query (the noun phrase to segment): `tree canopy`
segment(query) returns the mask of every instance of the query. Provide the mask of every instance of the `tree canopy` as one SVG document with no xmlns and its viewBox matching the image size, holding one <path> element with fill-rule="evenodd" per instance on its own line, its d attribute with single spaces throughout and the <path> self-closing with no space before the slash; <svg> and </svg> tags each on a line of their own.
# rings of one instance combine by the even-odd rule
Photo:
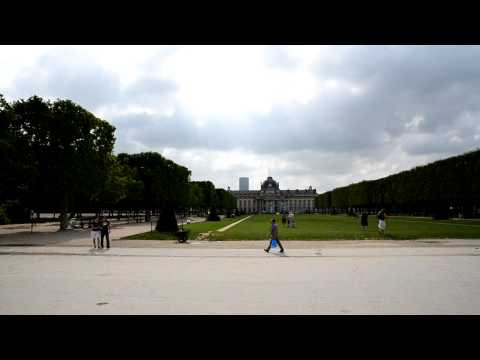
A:
<svg viewBox="0 0 480 360">
<path fill-rule="evenodd" d="M 480 202 L 480 150 L 477 150 L 442 160 L 383 178 L 371 181 L 364 181 L 335 189 L 319 195 L 316 200 L 316 206 L 321 209 L 332 208 L 345 209 L 353 207 L 358 208 L 373 209 L 388 208 L 391 213 L 404 213 L 433 216 L 439 218 L 446 217 L 449 210 L 454 209 L 469 217 L 477 215 Z"/>
<path fill-rule="evenodd" d="M 143 210 L 147 221 L 153 211 L 158 213 L 157 231 L 174 231 L 178 229 L 175 215 L 177 211 L 195 209 L 212 213 L 220 212 L 229 214 L 236 206 L 235 198 L 223 189 L 216 189 L 211 181 L 190 182 L 191 171 L 156 152 L 146 152 L 134 154 L 113 154 L 115 127 L 70 100 L 47 101 L 37 96 L 8 103 L 0 93 L 0 222 L 27 222 L 31 211 L 61 212 L 61 229 L 67 228 L 68 214 L 92 210 L 98 213 L 102 209 L 132 211 L 136 214 Z"/>
</svg>

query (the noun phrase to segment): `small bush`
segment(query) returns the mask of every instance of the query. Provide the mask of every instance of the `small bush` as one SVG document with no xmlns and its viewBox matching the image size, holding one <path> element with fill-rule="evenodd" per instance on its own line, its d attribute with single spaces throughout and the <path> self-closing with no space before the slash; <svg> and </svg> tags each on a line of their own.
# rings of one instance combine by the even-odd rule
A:
<svg viewBox="0 0 480 360">
<path fill-rule="evenodd" d="M 21 205 L 19 201 L 6 201 L 3 205 L 3 207 L 6 213 L 7 218 L 8 218 L 10 223 L 23 223 L 30 222 L 30 215 L 28 209 L 25 208 Z"/>
<path fill-rule="evenodd" d="M 10 220 L 7 215 L 7 211 L 4 206 L 0 206 L 0 225 L 10 224 Z"/>
</svg>

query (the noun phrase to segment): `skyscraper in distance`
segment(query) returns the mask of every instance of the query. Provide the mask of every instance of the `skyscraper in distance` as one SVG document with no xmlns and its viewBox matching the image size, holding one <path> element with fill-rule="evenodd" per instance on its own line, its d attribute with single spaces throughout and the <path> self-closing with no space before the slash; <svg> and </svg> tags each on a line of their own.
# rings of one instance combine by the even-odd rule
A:
<svg viewBox="0 0 480 360">
<path fill-rule="evenodd" d="M 239 191 L 249 191 L 249 178 L 247 177 L 240 177 L 239 180 Z"/>
</svg>

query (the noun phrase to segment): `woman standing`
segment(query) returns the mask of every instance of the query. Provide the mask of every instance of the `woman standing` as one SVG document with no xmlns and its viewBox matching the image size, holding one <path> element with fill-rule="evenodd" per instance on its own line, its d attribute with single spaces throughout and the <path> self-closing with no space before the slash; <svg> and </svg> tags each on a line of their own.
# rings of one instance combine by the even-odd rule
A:
<svg viewBox="0 0 480 360">
<path fill-rule="evenodd" d="M 382 236 L 385 234 L 386 224 L 386 218 L 387 216 L 384 209 L 381 209 L 377 215 L 379 221 L 378 226 L 379 232 Z"/>
<path fill-rule="evenodd" d="M 96 218 L 92 224 L 91 235 L 93 241 L 94 249 L 96 248 L 100 248 L 101 228 L 99 218 Z"/>
</svg>

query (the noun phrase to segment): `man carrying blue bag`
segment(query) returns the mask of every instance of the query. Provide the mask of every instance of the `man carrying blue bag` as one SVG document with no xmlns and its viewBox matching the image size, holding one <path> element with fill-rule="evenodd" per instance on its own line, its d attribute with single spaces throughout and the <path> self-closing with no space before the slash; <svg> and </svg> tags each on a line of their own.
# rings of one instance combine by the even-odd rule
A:
<svg viewBox="0 0 480 360">
<path fill-rule="evenodd" d="M 278 226 L 276 223 L 275 219 L 272 219 L 271 232 L 271 238 L 268 246 L 264 251 L 268 253 L 270 251 L 271 247 L 276 247 L 277 243 L 280 248 L 280 253 L 284 253 L 284 249 L 278 237 Z"/>
</svg>

